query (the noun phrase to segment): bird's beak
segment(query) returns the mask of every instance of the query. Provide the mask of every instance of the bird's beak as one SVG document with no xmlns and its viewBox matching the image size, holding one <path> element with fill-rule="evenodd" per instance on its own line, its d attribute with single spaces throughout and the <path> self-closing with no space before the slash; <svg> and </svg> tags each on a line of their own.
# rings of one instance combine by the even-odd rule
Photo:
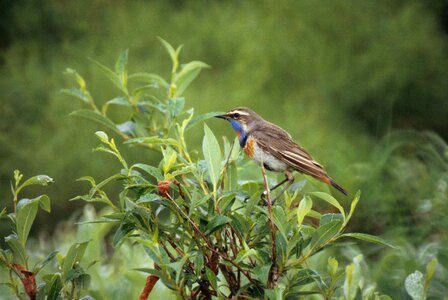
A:
<svg viewBox="0 0 448 300">
<path fill-rule="evenodd" d="M 217 115 L 214 117 L 223 119 L 227 120 L 228 118 L 227 114 L 223 114 L 221 115 Z"/>
</svg>

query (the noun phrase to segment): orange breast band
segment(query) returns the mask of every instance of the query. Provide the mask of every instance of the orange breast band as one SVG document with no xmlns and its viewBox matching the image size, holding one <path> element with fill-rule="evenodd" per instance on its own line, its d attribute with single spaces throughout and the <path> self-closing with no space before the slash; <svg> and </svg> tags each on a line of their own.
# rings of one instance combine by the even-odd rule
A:
<svg viewBox="0 0 448 300">
<path fill-rule="evenodd" d="M 246 143 L 245 148 L 243 149 L 245 153 L 247 156 L 252 157 L 254 156 L 254 142 L 252 138 L 249 138 Z"/>
</svg>

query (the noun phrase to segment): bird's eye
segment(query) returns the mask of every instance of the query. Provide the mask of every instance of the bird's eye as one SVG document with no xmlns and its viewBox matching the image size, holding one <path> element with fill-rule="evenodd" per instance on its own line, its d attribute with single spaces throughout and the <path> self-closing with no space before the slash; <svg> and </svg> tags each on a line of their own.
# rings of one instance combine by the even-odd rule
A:
<svg viewBox="0 0 448 300">
<path fill-rule="evenodd" d="M 240 117 L 240 114 L 239 113 L 235 113 L 234 112 L 233 117 L 236 118 Z"/>
</svg>

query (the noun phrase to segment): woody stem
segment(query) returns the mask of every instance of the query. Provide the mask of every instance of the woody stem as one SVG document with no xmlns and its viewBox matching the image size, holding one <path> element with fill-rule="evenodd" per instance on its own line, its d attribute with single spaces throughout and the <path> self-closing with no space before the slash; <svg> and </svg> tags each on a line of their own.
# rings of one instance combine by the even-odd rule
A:
<svg viewBox="0 0 448 300">
<path fill-rule="evenodd" d="M 271 229 L 272 247 L 272 264 L 271 268 L 269 272 L 268 283 L 267 282 L 268 288 L 275 288 L 277 284 L 278 276 L 277 254 L 276 239 L 276 230 L 275 225 L 273 221 L 272 204 L 271 196 L 265 169 L 263 164 L 261 164 L 262 173 L 265 187 L 268 207 L 269 221 Z"/>
</svg>

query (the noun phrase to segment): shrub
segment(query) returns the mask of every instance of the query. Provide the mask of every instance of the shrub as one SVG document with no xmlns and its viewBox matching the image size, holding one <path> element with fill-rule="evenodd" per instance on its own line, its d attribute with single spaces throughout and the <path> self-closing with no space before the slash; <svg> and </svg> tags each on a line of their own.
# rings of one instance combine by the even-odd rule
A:
<svg viewBox="0 0 448 300">
<path fill-rule="evenodd" d="M 123 52 L 112 70 L 97 62 L 99 68 L 122 94 L 98 108 L 87 87 L 85 80 L 73 69 L 66 70 L 77 81 L 77 87 L 64 90 L 66 94 L 72 95 L 85 103 L 89 109 L 76 110 L 72 115 L 86 118 L 98 123 L 112 131 L 128 145 L 159 152 L 162 159 L 157 167 L 140 162 L 131 165 L 119 150 L 120 146 L 102 130 L 95 133 L 101 143 L 95 150 L 113 155 L 120 165 L 117 173 L 99 182 L 88 176 L 80 178 L 91 186 L 90 192 L 73 199 L 105 204 L 113 211 L 94 221 L 117 224 L 112 244 L 117 247 L 128 241 L 142 245 L 152 262 L 152 267 L 142 267 L 137 270 L 149 273 L 141 298 L 146 298 L 157 281 L 176 292 L 180 298 L 240 297 L 277 299 L 282 298 L 291 299 L 301 295 L 319 294 L 328 299 L 336 295 L 353 300 L 361 287 L 364 297 L 388 298 L 378 294 L 372 287 L 365 288 L 361 267 L 362 256 L 358 256 L 345 268 L 341 268 L 336 258 L 329 258 L 327 272 L 319 272 L 309 267 L 310 259 L 323 250 L 339 243 L 341 239 L 348 237 L 389 245 L 385 240 L 366 234 L 344 232 L 359 200 L 359 192 L 354 199 L 348 212 L 329 194 L 317 192 L 301 195 L 301 184 L 297 185 L 273 206 L 268 195 L 268 207 L 259 204 L 261 192 L 267 188 L 268 180 L 262 173 L 255 180 L 246 174 L 259 171 L 253 165 L 241 170 L 238 166 L 242 163 L 238 147 L 224 138 L 222 148 L 210 128 L 204 125 L 202 155 L 189 149 L 185 136 L 186 132 L 196 127 L 200 122 L 217 114 L 217 112 L 194 116 L 193 109 L 185 109 L 184 91 L 206 65 L 198 60 L 179 66 L 180 47 L 176 49 L 162 40 L 171 58 L 172 68 L 170 82 L 153 73 L 128 74 L 127 65 L 128 51 Z M 117 106 L 128 111 L 129 120 L 117 125 L 108 114 L 110 106 Z M 312 209 L 314 201 L 321 201 L 332 206 L 333 213 L 322 214 Z M 123 188 L 117 197 L 110 196 L 105 188 L 108 184 L 119 181 Z"/>
</svg>

